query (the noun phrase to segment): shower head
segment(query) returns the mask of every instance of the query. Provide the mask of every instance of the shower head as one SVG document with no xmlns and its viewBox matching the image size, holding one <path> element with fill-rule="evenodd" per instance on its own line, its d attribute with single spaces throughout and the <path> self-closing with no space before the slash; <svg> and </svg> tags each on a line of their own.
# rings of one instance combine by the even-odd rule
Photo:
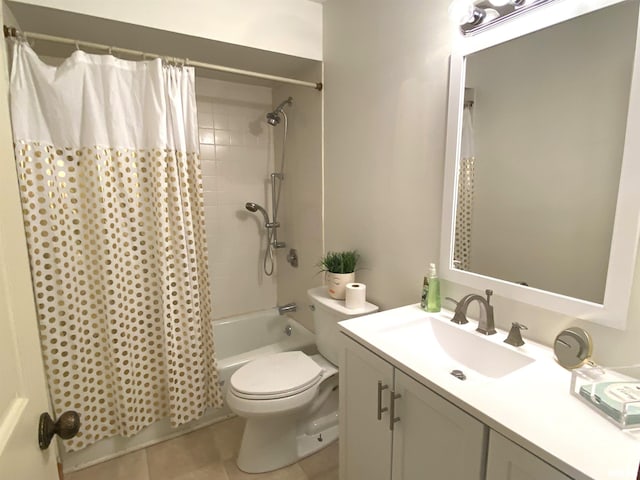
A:
<svg viewBox="0 0 640 480">
<path fill-rule="evenodd" d="M 266 114 L 267 122 L 270 126 L 275 126 L 279 124 L 281 120 L 280 113 L 284 113 L 284 107 L 287 105 L 292 105 L 293 101 L 293 97 L 289 97 L 282 102 L 272 111 Z"/>
<path fill-rule="evenodd" d="M 270 223 L 268 215 L 265 209 L 261 206 L 253 202 L 248 202 L 245 204 L 245 208 L 249 211 L 253 213 L 255 213 L 259 211 L 263 214 L 265 225 L 265 226 Z"/>
<path fill-rule="evenodd" d="M 275 126 L 279 124 L 281 120 L 279 114 L 274 112 L 270 112 L 266 114 L 267 122 L 270 126 Z"/>
</svg>

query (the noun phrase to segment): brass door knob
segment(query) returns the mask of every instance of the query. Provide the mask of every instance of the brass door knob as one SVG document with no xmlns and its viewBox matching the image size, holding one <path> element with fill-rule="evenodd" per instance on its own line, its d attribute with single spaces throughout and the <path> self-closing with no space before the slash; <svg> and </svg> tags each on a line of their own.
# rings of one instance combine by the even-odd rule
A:
<svg viewBox="0 0 640 480">
<path fill-rule="evenodd" d="M 78 413 L 74 411 L 66 411 L 54 422 L 47 412 L 41 414 L 39 422 L 38 436 L 39 446 L 43 450 L 48 448 L 54 435 L 57 434 L 63 439 L 69 439 L 73 437 L 78 433 L 80 426 L 80 417 Z"/>
</svg>

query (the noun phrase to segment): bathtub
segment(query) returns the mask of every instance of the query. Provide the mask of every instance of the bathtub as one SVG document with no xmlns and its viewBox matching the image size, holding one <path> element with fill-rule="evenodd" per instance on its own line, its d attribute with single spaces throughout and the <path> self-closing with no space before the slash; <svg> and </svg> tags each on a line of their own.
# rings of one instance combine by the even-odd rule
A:
<svg viewBox="0 0 640 480">
<path fill-rule="evenodd" d="M 270 309 L 213 321 L 214 337 L 220 384 L 225 395 L 230 377 L 235 371 L 248 362 L 260 356 L 284 351 L 301 350 L 309 354 L 316 353 L 314 334 L 289 317 L 278 315 L 277 309 Z M 210 408 L 200 419 L 173 429 L 166 418 L 147 427 L 132 437 L 116 436 L 99 441 L 79 451 L 65 453 L 63 447 L 59 449 L 65 473 L 72 472 L 189 432 L 233 416 L 227 406 L 218 409 Z"/>
</svg>

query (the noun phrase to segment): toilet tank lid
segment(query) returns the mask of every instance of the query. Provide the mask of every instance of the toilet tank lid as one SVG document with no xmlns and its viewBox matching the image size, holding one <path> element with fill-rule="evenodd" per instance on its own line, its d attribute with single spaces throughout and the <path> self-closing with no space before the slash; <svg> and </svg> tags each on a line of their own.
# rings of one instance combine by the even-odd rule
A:
<svg viewBox="0 0 640 480">
<path fill-rule="evenodd" d="M 344 300 L 337 300 L 331 297 L 326 286 L 320 286 L 308 290 L 307 293 L 311 301 L 335 311 L 346 318 L 365 315 L 378 311 L 379 307 L 366 301 L 364 307 L 355 309 L 346 308 Z"/>
</svg>

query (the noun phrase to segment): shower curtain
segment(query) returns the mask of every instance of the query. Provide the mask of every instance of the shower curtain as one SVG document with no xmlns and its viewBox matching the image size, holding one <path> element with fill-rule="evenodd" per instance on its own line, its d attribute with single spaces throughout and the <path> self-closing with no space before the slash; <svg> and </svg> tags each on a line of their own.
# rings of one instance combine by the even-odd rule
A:
<svg viewBox="0 0 640 480">
<path fill-rule="evenodd" d="M 11 77 L 11 111 L 17 165 L 45 369 L 56 416 L 69 409 L 80 412 L 82 425 L 78 437 L 64 442 L 68 451 L 78 450 L 100 439 L 118 434 L 129 436 L 157 420 L 168 417 L 174 427 L 201 416 L 207 407 L 223 404 L 215 365 L 200 166 L 199 162 L 193 68 L 162 65 L 161 60 L 135 62 L 118 59 L 110 55 L 91 55 L 78 50 L 58 68 L 43 64 L 27 43 L 20 40 L 14 43 Z"/>
<path fill-rule="evenodd" d="M 475 176 L 475 153 L 472 118 L 470 105 L 465 105 L 463 112 L 463 118 L 461 148 L 461 153 L 458 176 L 458 189 L 455 228 L 454 253 L 454 264 L 455 268 L 466 271 L 470 270 L 474 190 Z"/>
</svg>

